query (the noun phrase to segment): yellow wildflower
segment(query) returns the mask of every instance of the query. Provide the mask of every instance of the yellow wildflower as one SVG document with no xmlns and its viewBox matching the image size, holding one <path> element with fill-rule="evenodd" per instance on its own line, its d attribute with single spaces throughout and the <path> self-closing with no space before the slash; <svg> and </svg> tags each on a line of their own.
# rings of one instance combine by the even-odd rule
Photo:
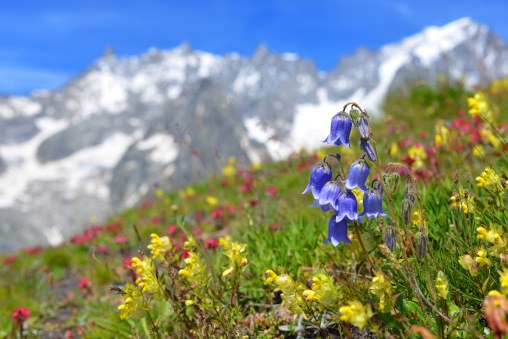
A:
<svg viewBox="0 0 508 339">
<path fill-rule="evenodd" d="M 441 123 L 437 125 L 435 129 L 436 129 L 435 142 L 438 145 L 448 144 L 448 139 L 449 131 L 447 127 L 446 127 Z"/>
<path fill-rule="evenodd" d="M 505 194 L 504 193 L 504 189 L 503 189 L 500 181 L 501 179 L 499 175 L 493 170 L 490 168 L 486 168 L 484 172 L 482 172 L 480 176 L 476 177 L 476 182 L 478 187 L 484 187 L 493 191 L 501 195 Z"/>
<path fill-rule="evenodd" d="M 219 245 L 223 247 L 224 251 L 225 250 L 229 249 L 231 241 L 231 236 L 229 235 L 224 236 L 226 237 L 220 237 L 219 240 Z"/>
<path fill-rule="evenodd" d="M 205 269 L 204 265 L 197 254 L 193 252 L 189 252 L 189 257 L 184 260 L 186 266 L 177 273 L 187 281 L 189 285 L 195 284 L 201 287 L 206 284 Z"/>
<path fill-rule="evenodd" d="M 438 295 L 442 297 L 444 299 L 446 299 L 449 291 L 448 282 L 443 272 L 439 271 L 437 276 L 436 283 L 436 288 Z"/>
<path fill-rule="evenodd" d="M 393 291 L 391 283 L 386 278 L 382 271 L 380 271 L 375 273 L 376 276 L 372 279 L 372 284 L 369 288 L 369 292 L 377 296 L 379 300 L 379 307 L 382 312 L 386 313 L 390 312 L 392 305 L 392 299 Z"/>
<path fill-rule="evenodd" d="M 480 267 L 487 266 L 487 267 L 491 267 L 492 265 L 492 261 L 488 258 L 487 257 L 487 252 L 483 247 L 479 249 L 478 249 L 476 253 L 477 253 L 477 257 L 474 258 L 476 264 Z"/>
<path fill-rule="evenodd" d="M 500 276 L 500 283 L 501 287 L 500 288 L 501 292 L 503 295 L 507 295 L 508 293 L 508 269 L 504 268 L 503 267 L 503 271 L 498 271 L 498 272 Z"/>
<path fill-rule="evenodd" d="M 485 99 L 485 95 L 481 92 L 477 92 L 473 97 L 468 98 L 469 113 L 474 117 L 480 115 L 484 117 L 486 119 L 490 121 L 492 117 L 492 113 L 489 107 L 488 101 Z"/>
<path fill-rule="evenodd" d="M 146 247 L 151 250 L 151 252 L 153 255 L 153 259 L 159 258 L 160 259 L 164 259 L 164 254 L 172 248 L 172 244 L 168 237 L 167 236 L 159 237 L 157 234 L 153 233 L 151 234 L 152 240 L 151 239 L 151 244 Z"/>
<path fill-rule="evenodd" d="M 264 274 L 268 283 L 275 282 L 278 277 L 276 273 L 275 272 L 271 270 L 266 270 Z"/>
<path fill-rule="evenodd" d="M 329 305 L 334 304 L 339 295 L 338 289 L 337 289 L 333 280 L 328 276 L 322 273 L 320 273 L 312 278 L 312 282 L 311 288 L 314 293 L 315 300 L 324 305 Z"/>
<path fill-rule="evenodd" d="M 459 264 L 465 269 L 469 270 L 471 276 L 473 276 L 473 277 L 478 275 L 478 268 L 475 261 L 473 259 L 470 255 L 464 255 L 460 257 L 459 258 Z"/>
<path fill-rule="evenodd" d="M 415 145 L 408 149 L 408 153 L 409 157 L 410 157 L 416 161 L 412 164 L 415 168 L 420 169 L 424 167 L 424 161 L 426 160 L 427 156 L 427 155 L 424 149 L 419 145 Z"/>
<path fill-rule="evenodd" d="M 474 199 L 470 191 L 466 200 L 465 194 L 465 190 L 464 189 L 460 189 L 459 191 L 459 195 L 453 195 L 449 200 L 451 208 L 452 207 L 459 207 L 463 212 L 467 214 L 470 213 L 474 213 L 476 205 L 475 204 Z"/>
<path fill-rule="evenodd" d="M 164 191 L 160 188 L 157 188 L 155 191 L 155 195 L 159 198 L 160 198 L 164 195 Z"/>
<path fill-rule="evenodd" d="M 490 292 L 489 290 L 488 296 L 501 296 L 502 298 L 502 294 L 499 291 L 495 290 L 491 290 Z"/>
<path fill-rule="evenodd" d="M 302 295 L 303 298 L 309 302 L 318 300 L 318 296 L 316 292 L 311 290 L 305 290 Z"/>
<path fill-rule="evenodd" d="M 141 261 L 140 259 L 136 257 L 132 257 L 131 259 L 132 263 L 131 265 L 134 269 L 135 268 L 137 267 L 137 270 L 135 272 L 138 274 L 142 274 L 145 270 L 147 268 L 147 264 L 145 261 Z"/>
<path fill-rule="evenodd" d="M 122 290 L 126 293 L 122 295 L 123 300 L 124 298 L 125 303 L 119 306 L 118 310 L 120 313 L 120 318 L 123 320 L 129 317 L 138 317 L 142 315 L 143 311 L 143 296 L 141 292 L 138 287 L 131 283 L 126 283 L 124 290 Z"/>
<path fill-rule="evenodd" d="M 237 277 L 244 271 L 243 267 L 247 264 L 246 253 L 244 253 L 247 244 L 242 244 L 238 242 L 232 242 L 229 249 L 225 250 L 223 254 L 229 258 L 228 269 L 223 272 L 224 277 L 231 275 L 234 271 L 238 273 Z"/>
<path fill-rule="evenodd" d="M 397 143 L 393 142 L 392 143 L 390 147 L 389 152 L 390 156 L 392 156 L 398 158 L 400 157 L 400 151 L 398 146 Z"/>
<path fill-rule="evenodd" d="M 214 197 L 210 196 L 207 196 L 206 198 L 206 202 L 211 206 L 216 206 L 218 203 L 218 199 Z"/>
<path fill-rule="evenodd" d="M 477 238 L 480 239 L 486 239 L 488 233 L 486 229 L 482 227 L 478 227 L 476 230 Z"/>
<path fill-rule="evenodd" d="M 222 275 L 224 276 L 222 277 L 226 277 L 232 274 L 234 270 L 234 267 L 229 267 L 228 269 L 224 271 Z"/>
<path fill-rule="evenodd" d="M 197 246 L 197 243 L 193 236 L 189 236 L 185 242 L 184 243 L 183 248 L 186 250 L 190 251 L 194 250 Z"/>
<path fill-rule="evenodd" d="M 340 314 L 340 320 L 351 323 L 352 325 L 356 326 L 361 329 L 365 327 L 370 319 L 373 315 L 370 305 L 364 305 L 360 302 L 356 300 L 348 302 L 348 306 L 342 306 L 339 310 Z"/>
</svg>

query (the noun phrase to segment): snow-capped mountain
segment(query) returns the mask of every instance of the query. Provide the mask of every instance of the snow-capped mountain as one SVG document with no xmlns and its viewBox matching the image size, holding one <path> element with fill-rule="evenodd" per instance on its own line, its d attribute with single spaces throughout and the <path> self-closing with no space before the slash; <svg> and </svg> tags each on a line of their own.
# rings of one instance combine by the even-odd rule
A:
<svg viewBox="0 0 508 339">
<path fill-rule="evenodd" d="M 508 75 L 508 49 L 505 43 L 486 27 L 464 18 L 442 27 L 429 27 L 421 33 L 374 51 L 360 49 L 354 55 L 342 59 L 334 70 L 328 73 L 319 72 L 313 62 L 292 54 L 275 54 L 262 44 L 249 59 L 233 53 L 221 56 L 194 50 L 187 44 L 165 51 L 153 49 L 138 57 L 122 58 L 111 55 L 99 59 L 88 69 L 55 91 L 37 91 L 26 97 L 0 97 L 0 253 L 35 244 L 55 244 L 77 232 L 89 222 L 91 216 L 103 218 L 115 211 L 137 203 L 157 182 L 167 189 L 178 189 L 191 181 L 201 179 L 221 168 L 226 157 L 235 156 L 243 162 L 258 162 L 267 156 L 278 160 L 303 146 L 315 148 L 328 132 L 329 119 L 349 100 L 357 101 L 372 114 L 380 113 L 378 107 L 387 91 L 420 79 L 431 81 L 441 74 L 454 78 L 465 76 L 470 85 Z"/>
</svg>

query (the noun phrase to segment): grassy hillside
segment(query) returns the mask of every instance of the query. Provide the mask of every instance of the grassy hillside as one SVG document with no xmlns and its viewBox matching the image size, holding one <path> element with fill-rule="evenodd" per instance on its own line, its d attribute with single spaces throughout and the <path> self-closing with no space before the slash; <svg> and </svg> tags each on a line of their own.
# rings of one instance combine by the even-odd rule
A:
<svg viewBox="0 0 508 339">
<path fill-rule="evenodd" d="M 164 192 L 155 186 L 148 200 L 101 225 L 94 225 L 58 248 L 31 248 L 2 258 L 0 289 L 0 337 L 57 338 L 115 338 L 222 337 L 226 338 L 319 337 L 357 337 L 368 333 L 382 337 L 489 337 L 507 330 L 508 301 L 503 297 L 508 291 L 508 270 L 504 267 L 508 254 L 508 241 L 504 234 L 508 229 L 507 194 L 501 178 L 507 178 L 508 81 L 498 81 L 486 88 L 468 91 L 459 83 L 450 83 L 443 79 L 436 84 L 416 84 L 405 91 L 390 93 L 383 108 L 388 114 L 380 120 L 371 120 L 371 144 L 375 142 L 379 164 L 368 159 L 369 181 L 383 177 L 383 210 L 389 215 L 347 225 L 347 238 L 335 248 L 332 243 L 321 244 L 328 238 L 328 222 L 333 213 L 310 207 L 315 201 L 310 192 L 302 196 L 314 165 L 326 155 L 340 153 L 345 178 L 353 161 L 364 155 L 358 144 L 360 133 L 355 126 L 350 137 L 352 150 L 343 146 L 324 148 L 316 153 L 300 152 L 284 162 L 259 164 L 248 168 L 239 167 L 233 158 L 225 161 L 223 172 L 180 192 Z M 359 214 L 365 207 L 362 193 L 357 188 L 354 192 Z M 334 175 L 341 172 L 336 160 L 327 157 Z"/>
</svg>

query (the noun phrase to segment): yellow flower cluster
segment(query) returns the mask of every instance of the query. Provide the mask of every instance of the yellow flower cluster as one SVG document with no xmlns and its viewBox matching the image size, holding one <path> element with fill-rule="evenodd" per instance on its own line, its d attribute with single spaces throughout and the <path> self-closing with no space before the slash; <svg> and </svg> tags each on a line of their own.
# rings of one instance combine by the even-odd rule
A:
<svg viewBox="0 0 508 339">
<path fill-rule="evenodd" d="M 317 301 L 321 304 L 328 306 L 333 304 L 337 299 L 339 295 L 338 290 L 333 281 L 330 277 L 322 273 L 320 273 L 312 278 L 311 290 L 307 290 L 303 291 L 302 297 L 308 301 Z"/>
<path fill-rule="evenodd" d="M 466 200 L 465 192 L 463 188 L 459 190 L 459 195 L 453 195 L 449 200 L 450 204 L 451 203 L 450 207 L 459 207 L 466 214 L 470 213 L 474 213 L 476 205 L 475 204 L 474 199 L 470 192 Z"/>
<path fill-rule="evenodd" d="M 120 318 L 123 320 L 129 317 L 138 317 L 143 314 L 144 306 L 143 296 L 142 293 L 138 287 L 131 283 L 126 283 L 124 290 L 124 294 L 122 296 L 125 302 L 118 307 L 118 311 L 120 312 Z"/>
<path fill-rule="evenodd" d="M 215 206 L 219 203 L 218 199 L 212 196 L 207 196 L 206 199 L 207 204 L 213 207 L 214 206 Z"/>
<path fill-rule="evenodd" d="M 436 288 L 438 295 L 444 299 L 447 299 L 447 296 L 449 292 L 448 279 L 447 281 L 446 277 L 442 271 L 439 271 L 437 276 L 436 283 Z"/>
<path fill-rule="evenodd" d="M 502 228 L 497 228 L 495 225 L 491 224 L 489 231 L 483 227 L 478 227 L 476 230 L 476 234 L 478 239 L 484 239 L 493 244 L 489 249 L 489 253 L 493 256 L 497 256 L 504 252 L 508 244 L 503 237 L 503 232 Z"/>
<path fill-rule="evenodd" d="M 305 302 L 303 298 L 303 292 L 305 289 L 305 285 L 296 283 L 288 274 L 284 274 L 278 275 L 272 270 L 267 270 L 264 274 L 268 283 L 275 282 L 282 293 L 281 297 L 284 301 L 288 303 L 288 309 L 294 313 L 299 314 L 303 313 Z"/>
<path fill-rule="evenodd" d="M 448 128 L 446 127 L 441 123 L 441 124 L 436 125 L 435 129 L 436 131 L 435 139 L 435 143 L 438 145 L 443 145 L 448 143 L 449 137 L 450 132 Z"/>
<path fill-rule="evenodd" d="M 163 296 L 163 292 L 162 287 L 159 283 L 158 277 L 157 277 L 153 263 L 149 257 L 144 256 L 142 262 L 139 258 L 135 257 L 132 258 L 132 267 L 137 268 L 136 273 L 142 275 L 135 281 L 142 290 L 142 292 L 147 292 L 152 293 L 155 299 L 159 299 Z"/>
<path fill-rule="evenodd" d="M 361 329 L 365 327 L 368 323 L 370 318 L 373 316 L 373 312 L 371 308 L 368 304 L 364 306 L 360 301 L 355 300 L 348 302 L 348 306 L 343 306 L 339 308 L 340 316 L 340 320 L 351 323 L 352 325 L 356 326 Z"/>
<path fill-rule="evenodd" d="M 469 270 L 471 276 L 473 276 L 473 277 L 478 275 L 478 267 L 476 263 L 470 255 L 464 255 L 460 257 L 459 258 L 459 264 L 465 269 Z"/>
<path fill-rule="evenodd" d="M 415 145 L 408 149 L 408 153 L 409 157 L 410 157 L 416 161 L 412 164 L 416 169 L 420 169 L 424 167 L 424 161 L 427 159 L 427 155 L 425 151 L 422 146 L 417 145 Z"/>
<path fill-rule="evenodd" d="M 508 78 L 505 78 L 501 79 L 497 79 L 492 82 L 490 87 L 489 89 L 491 93 L 496 94 L 501 94 L 508 93 Z"/>
<path fill-rule="evenodd" d="M 185 267 L 178 272 L 178 275 L 185 279 L 191 286 L 195 284 L 201 287 L 206 284 L 205 267 L 203 262 L 202 262 L 197 254 L 193 252 L 189 252 L 189 257 L 184 260 Z"/>
<path fill-rule="evenodd" d="M 236 166 L 235 168 L 236 163 L 236 159 L 234 156 L 230 156 L 228 160 L 228 165 L 223 168 L 222 171 L 222 172 L 225 176 L 230 177 L 234 176 L 236 173 Z"/>
<path fill-rule="evenodd" d="M 372 281 L 372 285 L 369 288 L 369 292 L 377 296 L 379 301 L 379 307 L 382 312 L 387 313 L 391 311 L 392 305 L 392 301 L 393 291 L 392 286 L 390 282 L 383 273 L 384 272 L 380 271 L 376 272 L 375 276 Z"/>
<path fill-rule="evenodd" d="M 478 187 L 484 187 L 491 190 L 500 195 L 501 195 L 505 194 L 500 181 L 501 180 L 500 176 L 493 170 L 490 168 L 486 168 L 484 172 L 482 172 L 480 176 L 476 177 L 476 182 Z"/>
<path fill-rule="evenodd" d="M 247 245 L 236 242 L 223 242 L 224 253 L 229 259 L 227 266 L 228 267 L 223 273 L 223 277 L 227 277 L 235 273 L 239 277 L 243 272 L 248 262 L 246 258 L 247 253 L 245 251 Z"/>
<path fill-rule="evenodd" d="M 153 233 L 151 235 L 151 244 L 146 247 L 150 250 L 153 255 L 152 259 L 156 259 L 158 258 L 164 260 L 164 254 L 168 251 L 172 249 L 172 244 L 170 240 L 167 236 L 159 237 L 157 234 Z"/>
<path fill-rule="evenodd" d="M 478 92 L 472 97 L 468 98 L 469 113 L 474 117 L 480 115 L 484 117 L 485 119 L 490 121 L 492 118 L 492 112 L 489 107 L 488 101 L 486 100 L 485 96 L 482 92 Z"/>
</svg>

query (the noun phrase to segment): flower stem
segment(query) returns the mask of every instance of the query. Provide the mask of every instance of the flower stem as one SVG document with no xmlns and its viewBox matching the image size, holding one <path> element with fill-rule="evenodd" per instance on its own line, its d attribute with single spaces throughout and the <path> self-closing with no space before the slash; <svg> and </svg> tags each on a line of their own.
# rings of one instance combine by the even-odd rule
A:
<svg viewBox="0 0 508 339">
<path fill-rule="evenodd" d="M 361 234 L 359 230 L 357 222 L 355 220 L 354 224 L 355 226 L 355 230 L 359 240 L 359 242 L 363 250 L 370 265 L 372 270 L 375 272 L 377 272 L 377 271 L 369 255 L 364 246 L 362 239 Z"/>
</svg>

